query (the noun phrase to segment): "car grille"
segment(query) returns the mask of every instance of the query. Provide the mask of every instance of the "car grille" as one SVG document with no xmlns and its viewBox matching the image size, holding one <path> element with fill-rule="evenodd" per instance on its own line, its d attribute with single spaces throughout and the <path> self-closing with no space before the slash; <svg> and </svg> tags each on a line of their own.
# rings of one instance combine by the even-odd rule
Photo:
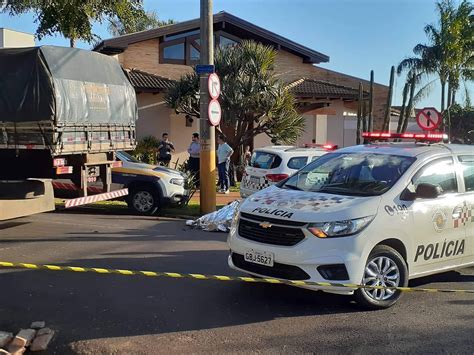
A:
<svg viewBox="0 0 474 355">
<path fill-rule="evenodd" d="M 284 279 L 291 280 L 307 280 L 311 278 L 305 271 L 300 268 L 296 266 L 289 265 L 277 263 L 272 267 L 251 263 L 244 260 L 244 256 L 236 253 L 232 253 L 231 257 L 234 265 L 239 268 L 250 272 L 271 277 Z"/>
<path fill-rule="evenodd" d="M 262 243 L 283 246 L 294 246 L 305 238 L 303 231 L 299 228 L 293 228 L 273 225 L 268 228 L 261 227 L 259 222 L 255 222 L 244 219 L 241 218 L 239 222 L 239 235 L 244 238 L 254 241 Z M 279 223 L 285 224 L 287 221 L 279 221 Z"/>
<path fill-rule="evenodd" d="M 253 215 L 249 213 L 247 213 L 241 212 L 241 217 L 255 221 L 264 222 L 268 222 L 272 224 L 277 224 L 289 226 L 297 226 L 301 227 L 306 225 L 308 223 L 306 222 L 290 221 L 265 217 L 266 216 Z"/>
</svg>

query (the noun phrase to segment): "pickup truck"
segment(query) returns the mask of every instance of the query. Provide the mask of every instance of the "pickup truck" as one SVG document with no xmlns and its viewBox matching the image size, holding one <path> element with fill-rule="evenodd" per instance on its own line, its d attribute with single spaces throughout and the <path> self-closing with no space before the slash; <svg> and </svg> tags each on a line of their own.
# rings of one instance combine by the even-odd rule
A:
<svg viewBox="0 0 474 355">
<path fill-rule="evenodd" d="M 138 214 L 149 215 L 153 214 L 161 207 L 171 204 L 180 204 L 187 201 L 189 192 L 186 189 L 186 176 L 178 171 L 169 168 L 142 163 L 126 152 L 120 151 L 116 153 L 117 159 L 122 162 L 122 167 L 112 168 L 112 183 L 121 185 L 129 190 L 129 194 L 126 199 L 129 209 Z"/>
</svg>

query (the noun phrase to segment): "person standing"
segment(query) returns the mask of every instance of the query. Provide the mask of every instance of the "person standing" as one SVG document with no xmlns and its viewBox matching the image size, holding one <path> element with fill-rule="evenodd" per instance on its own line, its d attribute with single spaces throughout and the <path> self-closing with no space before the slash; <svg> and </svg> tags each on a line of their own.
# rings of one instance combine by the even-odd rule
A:
<svg viewBox="0 0 474 355">
<path fill-rule="evenodd" d="M 175 148 L 173 144 L 169 140 L 169 138 L 168 133 L 163 133 L 162 136 L 162 140 L 159 145 L 158 148 L 158 162 L 167 167 L 168 167 L 172 157 L 171 153 L 175 153 Z"/>
<path fill-rule="evenodd" d="M 190 156 L 188 166 L 189 170 L 194 176 L 196 183 L 197 186 L 199 186 L 200 160 L 200 151 L 199 134 L 197 133 L 193 133 L 192 136 L 192 141 L 188 149 L 188 152 Z"/>
<path fill-rule="evenodd" d="M 230 181 L 229 178 L 230 158 L 234 152 L 232 148 L 226 143 L 226 139 L 224 135 L 219 135 L 217 140 L 218 144 L 217 154 L 218 166 L 218 171 L 220 184 L 220 188 L 219 192 L 221 193 L 228 194 L 229 192 Z"/>
<path fill-rule="evenodd" d="M 252 153 L 248 144 L 245 148 L 244 154 L 243 157 L 243 162 L 245 166 L 249 166 L 251 161 Z"/>
</svg>

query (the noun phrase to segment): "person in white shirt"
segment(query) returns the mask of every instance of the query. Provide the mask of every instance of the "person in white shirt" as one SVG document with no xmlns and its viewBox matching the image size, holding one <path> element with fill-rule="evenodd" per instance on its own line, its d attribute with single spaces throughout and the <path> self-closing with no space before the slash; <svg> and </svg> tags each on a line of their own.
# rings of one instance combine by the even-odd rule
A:
<svg viewBox="0 0 474 355">
<path fill-rule="evenodd" d="M 200 161 L 200 151 L 199 134 L 197 133 L 193 133 L 192 137 L 192 141 L 188 149 L 188 152 L 190 156 L 189 159 L 188 167 L 191 172 L 194 176 L 196 181 L 196 185 L 199 186 Z"/>
<path fill-rule="evenodd" d="M 226 139 L 224 135 L 219 135 L 217 140 L 218 144 L 217 154 L 218 166 L 219 179 L 220 183 L 220 188 L 219 192 L 222 193 L 228 194 L 229 192 L 230 181 L 229 178 L 230 158 L 234 151 L 226 142 Z"/>
</svg>

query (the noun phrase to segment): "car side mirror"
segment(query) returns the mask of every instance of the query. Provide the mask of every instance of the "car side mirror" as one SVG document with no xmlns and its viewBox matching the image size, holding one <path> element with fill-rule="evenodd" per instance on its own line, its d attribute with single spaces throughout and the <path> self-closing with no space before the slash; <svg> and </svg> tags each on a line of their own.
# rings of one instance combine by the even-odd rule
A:
<svg viewBox="0 0 474 355">
<path fill-rule="evenodd" d="M 441 187 L 432 184 L 426 183 L 420 183 L 417 187 L 415 192 L 416 198 L 430 199 L 434 199 L 441 195 L 442 191 Z"/>
</svg>

